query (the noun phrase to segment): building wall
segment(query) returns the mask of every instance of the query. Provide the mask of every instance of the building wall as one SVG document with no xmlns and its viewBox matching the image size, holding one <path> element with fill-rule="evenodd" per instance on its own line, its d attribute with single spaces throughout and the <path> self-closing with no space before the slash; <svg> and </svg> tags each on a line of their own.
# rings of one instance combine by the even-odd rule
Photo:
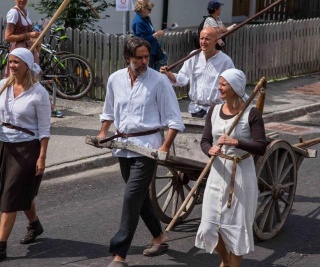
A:
<svg viewBox="0 0 320 267">
<path fill-rule="evenodd" d="M 183 29 L 190 28 L 197 28 L 201 21 L 204 15 L 207 15 L 207 8 L 208 0 L 169 0 L 168 19 L 167 23 L 171 24 L 175 22 L 178 23 L 179 27 Z M 112 7 L 107 9 L 106 14 L 110 15 L 110 18 L 102 19 L 97 23 L 105 33 L 118 34 L 123 33 L 124 11 L 117 11 Z M 155 30 L 161 29 L 162 21 L 163 0 L 153 0 L 155 5 L 150 16 Z M 221 20 L 227 24 L 232 23 L 232 1 L 221 0 L 221 3 L 226 3 L 222 8 Z M 14 0 L 1 0 L 0 16 L 5 17 L 9 9 L 15 5 Z M 45 15 L 41 15 L 31 7 L 27 7 L 30 13 L 31 19 L 36 22 Z M 130 11 L 130 24 L 136 12 Z M 29 3 L 37 1 L 38 0 L 29 0 Z"/>
</svg>

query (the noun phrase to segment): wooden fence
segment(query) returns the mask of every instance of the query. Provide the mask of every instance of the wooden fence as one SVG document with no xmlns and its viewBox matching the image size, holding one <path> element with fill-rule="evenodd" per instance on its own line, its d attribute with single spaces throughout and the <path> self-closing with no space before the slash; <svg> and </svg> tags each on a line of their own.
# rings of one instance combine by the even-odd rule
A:
<svg viewBox="0 0 320 267">
<path fill-rule="evenodd" d="M 258 20 L 266 22 L 283 21 L 290 19 L 294 19 L 299 20 L 303 19 L 316 18 L 320 17 L 320 0 L 284 0 L 282 2 L 270 9 L 266 12 L 259 16 Z M 256 12 L 260 11 L 274 2 L 274 0 L 256 0 Z"/>
<path fill-rule="evenodd" d="M 320 18 L 315 19 L 301 20 L 297 21 L 291 20 L 284 22 L 266 24 L 250 25 L 246 25 L 227 37 L 227 53 L 233 60 L 236 67 L 243 70 L 247 76 L 248 83 L 254 83 L 264 76 L 267 80 L 271 80 L 316 72 L 320 70 Z M 64 50 L 79 54 L 86 58 L 92 64 L 95 74 L 95 87 L 90 96 L 96 99 L 103 99 L 105 95 L 106 82 L 110 74 L 119 69 L 124 67 L 124 62 L 122 54 L 125 37 L 111 34 L 105 34 L 69 29 L 65 30 L 69 38 L 64 45 Z M 196 33 L 188 30 L 181 32 L 170 32 L 165 34 L 161 41 L 165 50 L 169 56 L 169 65 L 179 60 L 191 52 L 194 48 L 194 38 Z M 179 98 L 187 95 L 188 87 L 182 88 L 175 88 Z M 178 71 L 179 66 L 173 71 Z M 3 31 L 0 36 L 3 38 Z"/>
</svg>

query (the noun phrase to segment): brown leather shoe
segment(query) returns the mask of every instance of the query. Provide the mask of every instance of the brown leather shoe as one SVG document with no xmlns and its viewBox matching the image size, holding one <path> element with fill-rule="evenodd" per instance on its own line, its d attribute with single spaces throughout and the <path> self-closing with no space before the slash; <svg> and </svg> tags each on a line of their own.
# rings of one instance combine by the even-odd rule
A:
<svg viewBox="0 0 320 267">
<path fill-rule="evenodd" d="M 152 244 L 150 248 L 146 249 L 143 251 L 143 255 L 153 257 L 151 256 L 156 256 L 160 255 L 166 251 L 167 251 L 169 246 L 167 243 L 164 243 L 160 244 Z"/>
<path fill-rule="evenodd" d="M 129 267 L 128 263 L 121 261 L 113 261 L 107 266 L 110 267 Z"/>
<path fill-rule="evenodd" d="M 36 221 L 30 224 L 29 225 L 27 228 L 27 232 L 26 236 L 22 239 L 20 241 L 21 244 L 29 244 L 35 241 L 36 237 L 42 234 L 43 232 L 43 228 L 38 218 Z"/>
</svg>

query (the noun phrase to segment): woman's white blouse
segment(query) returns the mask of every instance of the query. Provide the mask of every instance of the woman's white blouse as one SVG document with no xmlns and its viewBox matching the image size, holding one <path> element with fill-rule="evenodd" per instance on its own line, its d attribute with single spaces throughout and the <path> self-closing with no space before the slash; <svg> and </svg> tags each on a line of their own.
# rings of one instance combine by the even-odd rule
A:
<svg viewBox="0 0 320 267">
<path fill-rule="evenodd" d="M 4 142 L 19 142 L 30 141 L 36 139 L 40 140 L 45 137 L 50 137 L 51 106 L 48 92 L 46 90 L 38 81 L 32 87 L 25 91 L 15 98 L 13 92 L 13 87 L 11 86 L 5 89 L 0 98 L 0 118 L 1 122 L 11 123 L 13 125 L 25 128 L 35 133 L 35 136 L 13 129 L 0 125 L 0 140 Z M 2 88 L 6 80 L 6 79 L 0 81 L 0 89 Z"/>
</svg>

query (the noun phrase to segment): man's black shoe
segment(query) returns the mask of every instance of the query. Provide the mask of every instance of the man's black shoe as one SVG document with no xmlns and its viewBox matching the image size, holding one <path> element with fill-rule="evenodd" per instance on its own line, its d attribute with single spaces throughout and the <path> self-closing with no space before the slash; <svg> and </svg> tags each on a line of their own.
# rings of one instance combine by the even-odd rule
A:
<svg viewBox="0 0 320 267">
<path fill-rule="evenodd" d="M 43 228 L 38 218 L 36 221 L 30 224 L 29 225 L 27 228 L 27 232 L 26 236 L 22 239 L 20 241 L 21 244 L 28 244 L 33 243 L 37 236 L 41 235 L 43 232 Z"/>
</svg>

